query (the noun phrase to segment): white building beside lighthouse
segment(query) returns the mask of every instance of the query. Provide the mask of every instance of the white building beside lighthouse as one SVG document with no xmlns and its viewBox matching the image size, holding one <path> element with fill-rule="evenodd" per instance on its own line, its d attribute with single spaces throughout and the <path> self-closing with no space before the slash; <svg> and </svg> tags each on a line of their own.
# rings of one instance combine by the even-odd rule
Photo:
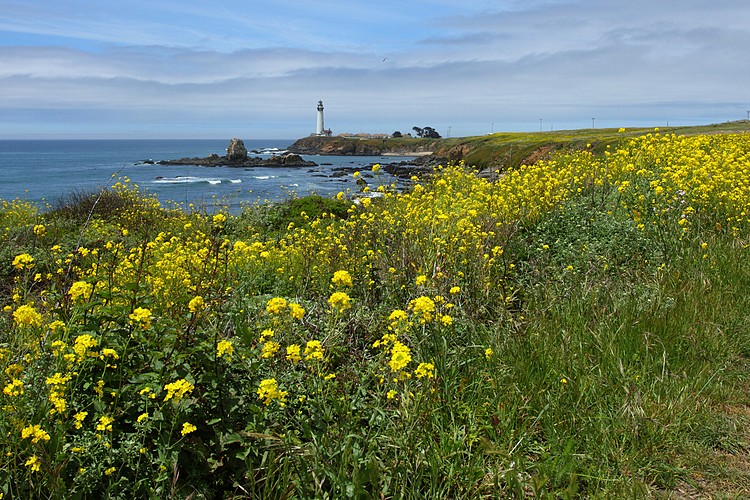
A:
<svg viewBox="0 0 750 500">
<path fill-rule="evenodd" d="M 326 130 L 324 127 L 324 115 L 323 113 L 324 109 L 322 100 L 319 100 L 317 107 L 317 116 L 316 135 L 321 136 L 329 136 L 332 134 L 331 130 Z"/>
</svg>

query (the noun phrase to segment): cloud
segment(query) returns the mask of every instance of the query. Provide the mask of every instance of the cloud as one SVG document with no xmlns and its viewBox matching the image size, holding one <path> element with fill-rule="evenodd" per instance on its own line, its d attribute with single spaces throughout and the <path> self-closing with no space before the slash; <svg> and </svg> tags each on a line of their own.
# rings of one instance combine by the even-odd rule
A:
<svg viewBox="0 0 750 500">
<path fill-rule="evenodd" d="M 627 2 L 576 1 L 448 2 L 387 2 L 349 5 L 333 0 L 314 3 L 285 0 L 274 3 L 261 3 L 250 16 L 246 2 L 223 2 L 219 7 L 199 2 L 124 2 L 82 12 L 58 3 L 9 3 L 0 15 L 0 27 L 10 40 L 0 47 L 0 81 L 5 95 L 0 105 L 0 136 L 54 129 L 84 131 L 86 119 L 92 119 L 89 133 L 134 133 L 157 130 L 163 135 L 208 133 L 221 137 L 243 126 L 267 137 L 293 137 L 311 132 L 317 99 L 326 101 L 327 124 L 336 132 L 409 130 L 414 125 L 452 128 L 453 135 L 483 133 L 495 123 L 495 130 L 534 130 L 542 121 L 584 127 L 595 116 L 601 125 L 670 120 L 723 120 L 743 117 L 748 106 L 745 85 L 750 63 L 744 51 L 750 44 L 750 31 L 743 23 L 750 15 L 750 3 L 718 0 L 706 7 L 704 2 L 685 0 L 679 8 L 646 0 Z M 32 123 L 46 112 L 48 119 L 35 129 Z"/>
</svg>

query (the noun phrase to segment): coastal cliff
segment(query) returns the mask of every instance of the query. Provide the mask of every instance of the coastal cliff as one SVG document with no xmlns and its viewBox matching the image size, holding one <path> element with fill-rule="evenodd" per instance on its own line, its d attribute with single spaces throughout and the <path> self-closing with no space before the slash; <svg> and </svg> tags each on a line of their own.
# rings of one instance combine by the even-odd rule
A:
<svg viewBox="0 0 750 500">
<path fill-rule="evenodd" d="M 421 156 L 430 155 L 440 145 L 440 140 L 432 139 L 402 138 L 376 139 L 365 139 L 342 137 L 310 136 L 299 139 L 288 148 L 288 152 L 303 155 L 350 156 L 374 156 L 387 155 L 410 156 Z"/>
</svg>

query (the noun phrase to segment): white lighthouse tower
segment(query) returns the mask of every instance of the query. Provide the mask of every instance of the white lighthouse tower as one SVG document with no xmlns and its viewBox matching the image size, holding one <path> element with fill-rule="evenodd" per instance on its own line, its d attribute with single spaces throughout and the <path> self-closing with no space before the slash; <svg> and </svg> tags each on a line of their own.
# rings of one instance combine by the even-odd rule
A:
<svg viewBox="0 0 750 500">
<path fill-rule="evenodd" d="M 320 136 L 324 135 L 324 117 L 323 113 L 324 109 L 322 100 L 319 100 L 317 107 L 317 120 L 316 135 Z"/>
</svg>

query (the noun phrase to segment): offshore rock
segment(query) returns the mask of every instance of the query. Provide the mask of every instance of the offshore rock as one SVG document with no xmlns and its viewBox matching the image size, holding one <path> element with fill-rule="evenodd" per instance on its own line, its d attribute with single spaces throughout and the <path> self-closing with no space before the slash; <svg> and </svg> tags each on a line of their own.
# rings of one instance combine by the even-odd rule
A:
<svg viewBox="0 0 750 500">
<path fill-rule="evenodd" d="M 201 158 L 183 158 L 171 160 L 164 160 L 156 162 L 161 165 L 185 165 L 215 167 L 221 166 L 234 167 L 305 167 L 318 166 L 315 162 L 305 160 L 298 155 L 292 154 L 273 156 L 267 159 L 256 157 L 247 157 L 243 160 L 233 160 L 226 156 L 220 156 L 216 154 L 212 154 L 207 157 Z"/>
<path fill-rule="evenodd" d="M 310 162 L 306 161 L 299 155 L 290 153 L 290 154 L 272 156 L 265 161 L 265 166 L 282 166 L 286 167 L 291 166 L 316 166 L 315 162 Z"/>
<path fill-rule="evenodd" d="M 227 154 L 226 156 L 229 161 L 236 162 L 240 162 L 245 161 L 248 157 L 248 152 L 242 140 L 237 138 L 232 138 L 227 149 Z"/>
<path fill-rule="evenodd" d="M 267 159 L 256 157 L 248 157 L 248 152 L 242 139 L 233 138 L 230 142 L 225 156 L 221 156 L 217 154 L 212 154 L 203 158 L 183 158 L 171 160 L 164 160 L 156 162 L 151 161 L 152 164 L 155 163 L 162 165 L 185 165 L 215 167 L 219 166 L 238 167 L 303 167 L 318 166 L 315 162 L 305 160 L 297 154 L 274 155 Z"/>
</svg>

